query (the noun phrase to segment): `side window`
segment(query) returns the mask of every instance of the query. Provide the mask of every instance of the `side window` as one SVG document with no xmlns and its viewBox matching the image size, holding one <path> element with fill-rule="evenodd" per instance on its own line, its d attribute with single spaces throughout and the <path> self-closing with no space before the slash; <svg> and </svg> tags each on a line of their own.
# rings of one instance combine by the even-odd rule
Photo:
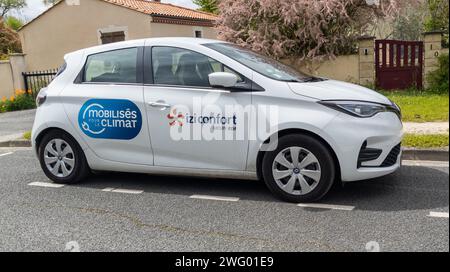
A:
<svg viewBox="0 0 450 272">
<path fill-rule="evenodd" d="M 83 82 L 100 83 L 137 83 L 137 56 L 138 48 L 130 48 L 128 49 L 124 49 L 112 51 L 91 55 L 88 58 L 84 70 L 84 75 Z"/>
<path fill-rule="evenodd" d="M 170 85 L 192 86 L 199 87 L 210 87 L 208 75 L 215 72 L 222 72 L 226 70 L 224 65 L 202 54 L 192 51 L 184 49 L 169 47 L 153 47 L 152 52 L 152 56 L 153 76 L 155 84 Z M 242 81 L 242 77 L 241 77 L 230 69 L 226 68 L 233 73 L 235 73 Z"/>
<path fill-rule="evenodd" d="M 64 63 L 58 70 L 56 76 L 55 74 L 55 78 L 57 77 L 65 71 L 67 67 L 67 63 L 65 61 Z"/>
</svg>

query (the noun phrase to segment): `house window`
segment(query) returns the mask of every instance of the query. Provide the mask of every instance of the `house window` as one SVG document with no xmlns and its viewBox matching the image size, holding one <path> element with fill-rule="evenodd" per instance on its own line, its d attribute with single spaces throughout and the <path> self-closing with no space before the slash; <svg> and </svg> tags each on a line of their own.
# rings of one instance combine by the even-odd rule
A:
<svg viewBox="0 0 450 272">
<path fill-rule="evenodd" d="M 117 31 L 119 32 L 115 32 L 101 33 L 101 37 L 102 44 L 107 44 L 117 42 L 125 41 L 125 35 L 124 31 Z"/>
<path fill-rule="evenodd" d="M 195 33 L 195 37 L 198 38 L 202 38 L 203 34 L 202 36 L 202 31 L 200 30 L 196 30 Z"/>
</svg>

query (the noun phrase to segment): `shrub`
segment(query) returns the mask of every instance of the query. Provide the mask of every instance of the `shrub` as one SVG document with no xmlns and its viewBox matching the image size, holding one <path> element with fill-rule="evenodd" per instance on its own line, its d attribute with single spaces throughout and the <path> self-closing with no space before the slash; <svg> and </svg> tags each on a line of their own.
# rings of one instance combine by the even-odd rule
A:
<svg viewBox="0 0 450 272">
<path fill-rule="evenodd" d="M 27 92 L 22 90 L 17 90 L 14 95 L 9 98 L 3 97 L 0 101 L 0 112 L 6 112 L 22 110 L 31 109 L 35 108 L 35 102 L 33 96 L 31 95 L 31 91 Z"/>
<path fill-rule="evenodd" d="M 353 53 L 356 49 L 357 37 L 369 30 L 378 19 L 389 20 L 401 13 L 406 6 L 415 5 L 420 1 L 414 0 L 405 1 L 395 0 L 379 0 L 375 1 L 353 0 L 282 0 L 220 0 L 219 5 L 220 14 L 217 23 L 217 29 L 219 33 L 219 38 L 248 48 L 254 51 L 280 59 L 293 57 L 303 60 L 310 60 L 328 58 L 332 58 L 336 55 L 343 55 Z"/>
<path fill-rule="evenodd" d="M 16 32 L 5 25 L 3 20 L 1 16 L 0 17 L 0 58 L 3 59 L 7 59 L 7 55 L 11 53 L 17 53 L 21 52 L 21 45 L 19 37 L 17 33 L 18 32 Z"/>
<path fill-rule="evenodd" d="M 439 57 L 438 62 L 439 60 L 439 68 L 436 70 L 429 73 L 428 73 L 427 77 L 427 81 L 429 85 L 429 88 L 431 92 L 440 93 L 448 93 L 449 91 L 449 56 L 448 54 L 444 54 Z"/>
</svg>

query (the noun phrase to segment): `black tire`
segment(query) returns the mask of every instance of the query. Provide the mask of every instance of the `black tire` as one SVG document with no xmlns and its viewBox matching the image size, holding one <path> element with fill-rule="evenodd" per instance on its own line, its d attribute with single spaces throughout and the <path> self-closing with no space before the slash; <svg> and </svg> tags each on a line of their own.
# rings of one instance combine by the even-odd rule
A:
<svg viewBox="0 0 450 272">
<path fill-rule="evenodd" d="M 285 201 L 297 203 L 306 202 L 313 202 L 319 200 L 328 193 L 334 182 L 336 173 L 333 157 L 327 147 L 319 141 L 310 136 L 301 134 L 293 134 L 284 136 L 279 139 L 277 148 L 276 150 L 265 153 L 262 163 L 262 172 L 265 183 L 271 192 L 277 197 Z M 275 180 L 272 168 L 274 161 L 278 154 L 289 147 L 298 147 L 306 149 L 312 153 L 317 159 L 320 165 L 321 171 L 321 176 L 317 185 L 311 192 L 303 195 L 290 194 L 280 188 Z"/>
<path fill-rule="evenodd" d="M 90 172 L 84 153 L 78 143 L 68 134 L 60 130 L 52 130 L 45 134 L 39 144 L 38 150 L 38 154 L 41 167 L 46 175 L 49 179 L 56 183 L 65 184 L 72 184 L 77 183 L 87 177 Z M 60 139 L 64 141 L 69 145 L 73 152 L 74 165 L 71 172 L 68 176 L 64 177 L 60 177 L 53 174 L 51 172 L 48 168 L 45 162 L 44 155 L 45 157 L 45 149 L 48 143 L 56 139 Z"/>
</svg>

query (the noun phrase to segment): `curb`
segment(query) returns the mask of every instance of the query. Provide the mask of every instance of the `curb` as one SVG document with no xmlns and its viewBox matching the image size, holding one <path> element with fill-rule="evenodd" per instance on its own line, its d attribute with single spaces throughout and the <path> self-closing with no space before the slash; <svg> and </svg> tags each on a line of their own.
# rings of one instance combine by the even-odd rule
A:
<svg viewBox="0 0 450 272">
<path fill-rule="evenodd" d="M 405 160 L 409 160 L 430 161 L 449 161 L 449 149 L 448 147 L 446 148 L 429 149 L 413 148 L 404 148 L 403 151 L 402 159 Z"/>
<path fill-rule="evenodd" d="M 31 147 L 31 141 L 29 140 L 20 139 L 18 140 L 13 140 L 4 142 L 0 142 L 0 147 Z"/>
<path fill-rule="evenodd" d="M 403 148 L 403 152 L 402 159 L 405 160 L 410 160 L 433 161 L 449 161 L 449 147 L 445 148 L 431 149 L 409 148 Z M 31 140 L 10 140 L 12 141 L 0 142 L 0 147 L 31 147 Z"/>
</svg>

